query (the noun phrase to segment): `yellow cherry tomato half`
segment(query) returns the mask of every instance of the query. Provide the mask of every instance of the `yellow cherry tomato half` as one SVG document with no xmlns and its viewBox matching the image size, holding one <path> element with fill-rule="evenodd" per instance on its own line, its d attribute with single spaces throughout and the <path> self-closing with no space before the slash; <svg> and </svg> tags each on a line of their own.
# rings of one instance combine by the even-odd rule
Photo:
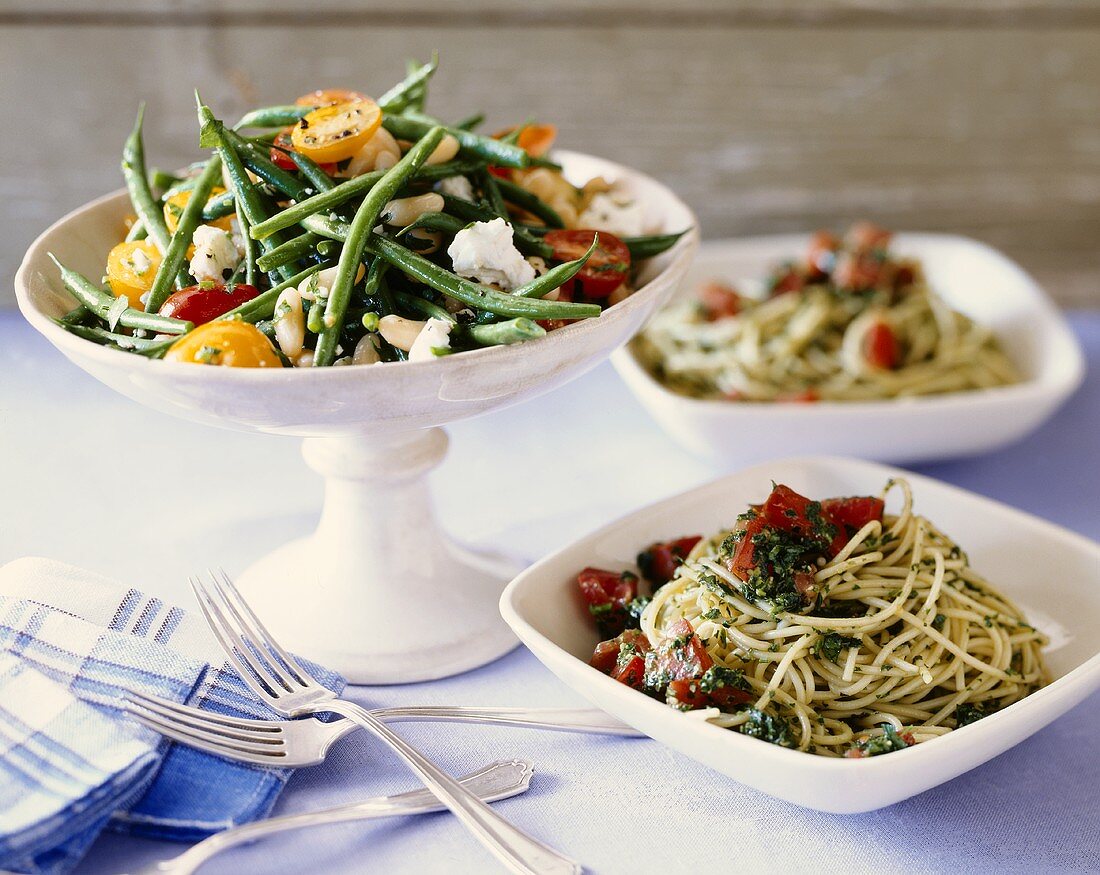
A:
<svg viewBox="0 0 1100 875">
<path fill-rule="evenodd" d="M 375 133 L 381 124 L 382 113 L 378 105 L 370 99 L 321 107 L 312 111 L 302 118 L 292 129 L 291 138 L 294 150 L 305 155 L 317 163 L 336 163 L 352 157 Z"/>
<path fill-rule="evenodd" d="M 295 104 L 301 106 L 324 106 L 370 100 L 367 96 L 354 90 L 339 88 L 317 90 L 303 95 L 296 99 Z"/>
<path fill-rule="evenodd" d="M 170 234 L 175 232 L 183 212 L 192 195 L 190 189 L 174 194 L 166 200 L 163 209 L 166 226 Z M 205 223 L 229 232 L 232 230 L 231 221 L 236 214 L 221 217 Z M 221 187 L 213 187 L 211 197 L 224 193 L 225 189 Z"/>
<path fill-rule="evenodd" d="M 161 254 L 153 242 L 148 240 L 118 243 L 110 252 L 107 261 L 107 277 L 112 293 L 117 297 L 128 297 L 130 307 L 137 309 L 145 309 L 139 297 L 151 289 L 153 282 L 162 260 Z"/>
<path fill-rule="evenodd" d="M 199 326 L 172 345 L 165 354 L 165 359 L 178 362 L 219 366 L 256 368 L 261 367 L 282 368 L 282 362 L 268 338 L 258 329 L 251 324 L 239 321 L 214 321 Z"/>
</svg>

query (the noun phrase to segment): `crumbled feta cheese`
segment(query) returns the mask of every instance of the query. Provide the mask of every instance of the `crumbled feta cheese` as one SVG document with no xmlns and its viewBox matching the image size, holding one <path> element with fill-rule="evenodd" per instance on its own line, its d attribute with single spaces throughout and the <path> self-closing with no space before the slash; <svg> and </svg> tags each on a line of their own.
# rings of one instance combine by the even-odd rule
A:
<svg viewBox="0 0 1100 875">
<path fill-rule="evenodd" d="M 644 213 L 640 204 L 613 191 L 594 195 L 585 211 L 578 217 L 577 224 L 582 228 L 606 231 L 621 237 L 631 237 L 644 235 Z"/>
<path fill-rule="evenodd" d="M 243 258 L 245 254 L 245 241 L 242 229 L 237 218 L 233 217 L 230 221 L 231 230 L 230 234 L 232 242 L 238 253 L 239 257 Z"/>
<path fill-rule="evenodd" d="M 457 198 L 469 201 L 474 201 L 475 199 L 473 188 L 468 178 L 464 176 L 450 176 L 439 181 L 439 191 L 447 195 Z"/>
<path fill-rule="evenodd" d="M 142 249 L 138 248 L 134 248 L 131 253 L 130 260 L 130 266 L 138 276 L 142 276 L 152 267 L 152 261 Z"/>
<path fill-rule="evenodd" d="M 510 291 L 535 279 L 535 270 L 513 244 L 513 230 L 511 225 L 500 217 L 488 222 L 476 222 L 456 234 L 447 251 L 452 261 L 454 271 L 459 275 L 487 283 L 495 283 L 505 290 Z"/>
<path fill-rule="evenodd" d="M 190 262 L 189 272 L 198 282 L 207 281 L 223 282 L 231 276 L 240 259 L 229 233 L 225 231 L 209 225 L 200 225 L 194 231 L 192 242 L 195 247 L 195 252 Z"/>
<path fill-rule="evenodd" d="M 414 341 L 408 353 L 408 361 L 415 361 L 429 360 L 435 357 L 433 348 L 440 348 L 449 349 L 450 345 L 449 335 L 452 325 L 448 322 L 434 317 L 428 319 Z"/>
</svg>

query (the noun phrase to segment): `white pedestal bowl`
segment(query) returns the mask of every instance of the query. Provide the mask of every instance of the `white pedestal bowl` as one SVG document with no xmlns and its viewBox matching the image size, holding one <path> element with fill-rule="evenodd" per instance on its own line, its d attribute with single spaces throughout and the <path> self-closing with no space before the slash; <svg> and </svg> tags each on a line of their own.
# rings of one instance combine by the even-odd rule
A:
<svg viewBox="0 0 1100 875">
<path fill-rule="evenodd" d="M 425 476 L 445 455 L 447 440 L 441 425 L 530 399 L 584 374 L 632 336 L 673 293 L 686 272 L 699 241 L 693 214 L 675 195 L 654 180 L 613 163 L 565 151 L 557 156 L 571 179 L 580 183 L 598 174 L 619 182 L 644 205 L 649 224 L 658 234 L 692 228 L 671 250 L 646 263 L 638 276 L 639 291 L 600 315 L 523 344 L 479 350 L 425 362 L 337 368 L 268 370 L 205 367 L 154 360 L 98 346 L 66 332 L 51 321 L 73 307 L 46 252 L 91 277 L 98 277 L 130 207 L 125 192 L 105 196 L 71 213 L 43 233 L 29 249 L 16 276 L 17 301 L 25 317 L 73 363 L 126 396 L 165 413 L 226 428 L 304 436 L 304 457 L 326 480 L 324 505 L 317 531 L 258 560 L 238 579 L 243 592 L 277 637 L 296 650 L 339 671 L 354 683 L 403 683 L 444 677 L 486 664 L 518 643 L 496 611 L 501 590 L 518 569 L 499 558 L 473 554 L 453 544 L 436 522 Z M 428 606 L 440 621 L 433 636 L 433 659 L 422 659 L 422 642 L 410 639 L 399 618 L 414 605 Z"/>
</svg>

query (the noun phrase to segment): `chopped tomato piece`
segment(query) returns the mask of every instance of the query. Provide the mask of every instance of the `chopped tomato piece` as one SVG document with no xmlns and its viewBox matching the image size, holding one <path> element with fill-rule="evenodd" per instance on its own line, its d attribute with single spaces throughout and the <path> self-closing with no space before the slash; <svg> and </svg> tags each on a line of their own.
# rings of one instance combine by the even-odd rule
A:
<svg viewBox="0 0 1100 875">
<path fill-rule="evenodd" d="M 820 394 L 814 388 L 811 388 L 798 392 L 782 394 L 778 396 L 776 400 L 780 402 L 793 403 L 813 403 L 821 400 Z"/>
<path fill-rule="evenodd" d="M 731 711 L 744 704 L 754 700 L 753 694 L 734 686 L 722 686 L 705 692 L 702 684 L 697 678 L 689 680 L 674 680 L 669 683 L 666 693 L 666 699 L 670 705 L 686 710 L 692 710 L 708 707 L 715 707 L 725 711 Z"/>
<path fill-rule="evenodd" d="M 796 531 L 805 535 L 813 535 L 815 526 L 809 515 L 810 506 L 814 502 L 784 485 L 780 484 L 775 486 L 762 507 L 762 516 L 769 525 L 783 530 Z"/>
<path fill-rule="evenodd" d="M 826 278 L 831 272 L 835 264 L 836 252 L 841 248 L 841 241 L 832 233 L 823 230 L 815 233 L 810 245 L 806 259 L 811 282 L 817 282 Z"/>
<path fill-rule="evenodd" d="M 789 265 L 772 276 L 769 283 L 770 295 L 775 296 L 786 293 L 801 291 L 805 285 L 805 278 L 794 265 Z"/>
<path fill-rule="evenodd" d="M 900 344 L 894 331 L 888 324 L 882 321 L 875 321 L 867 332 L 863 339 L 863 353 L 866 360 L 872 367 L 889 370 L 897 368 L 901 362 L 901 351 Z"/>
<path fill-rule="evenodd" d="M 751 572 L 756 568 L 754 536 L 764 531 L 767 526 L 763 518 L 758 515 L 745 522 L 741 530 L 741 535 L 733 554 L 727 563 L 727 569 L 742 581 L 747 580 Z"/>
<path fill-rule="evenodd" d="M 658 645 L 646 654 L 646 686 L 655 689 L 664 689 L 671 681 L 698 678 L 714 664 L 688 620 L 681 619 L 668 630 L 667 637 Z"/>
<path fill-rule="evenodd" d="M 816 581 L 812 573 L 799 571 L 794 573 L 793 577 L 795 588 L 805 603 L 809 603 L 817 592 L 817 588 Z"/>
<path fill-rule="evenodd" d="M 916 279 L 916 271 L 913 266 L 907 264 L 903 264 L 895 270 L 893 281 L 894 290 L 899 291 L 913 284 Z"/>
<path fill-rule="evenodd" d="M 884 259 L 873 253 L 859 253 L 845 252 L 838 257 L 832 280 L 838 289 L 854 293 L 867 291 L 876 287 L 882 281 L 885 263 Z"/>
<path fill-rule="evenodd" d="M 622 240 L 609 232 L 587 229 L 553 230 L 542 238 L 553 250 L 553 258 L 563 262 L 582 258 L 593 242 L 594 237 L 598 234 L 598 245 L 588 260 L 575 277 L 580 290 L 588 299 L 597 300 L 606 298 L 627 280 L 631 265 L 630 251 Z"/>
<path fill-rule="evenodd" d="M 586 603 L 600 633 L 606 637 L 617 635 L 625 629 L 630 620 L 629 603 L 638 595 L 638 577 L 629 571 L 619 572 L 609 571 L 590 567 L 581 571 L 577 579 L 582 597 Z"/>
<path fill-rule="evenodd" d="M 612 639 L 600 642 L 596 647 L 589 664 L 606 674 L 610 674 L 616 665 L 620 652 L 624 646 L 632 646 L 643 655 L 651 649 L 648 639 L 639 629 L 629 629 Z"/>
<path fill-rule="evenodd" d="M 740 296 L 734 288 L 716 281 L 711 281 L 704 284 L 699 288 L 697 296 L 699 305 L 708 321 L 712 322 L 724 318 L 735 316 L 740 312 L 742 304 Z"/>
<path fill-rule="evenodd" d="M 850 249 L 862 252 L 877 250 L 886 250 L 893 236 L 892 232 L 867 221 L 862 221 L 853 224 L 847 233 L 845 242 Z"/>
<path fill-rule="evenodd" d="M 644 657 L 635 652 L 631 655 L 617 663 L 610 676 L 614 679 L 635 689 L 641 690 L 645 689 L 646 663 Z"/>
<path fill-rule="evenodd" d="M 825 499 L 821 503 L 823 513 L 833 522 L 854 532 L 873 520 L 882 521 L 884 512 L 884 501 L 880 498 L 869 496 L 853 496 Z"/>
<path fill-rule="evenodd" d="M 693 535 L 666 542 L 656 542 L 638 554 L 637 561 L 644 577 L 657 587 L 671 580 L 682 561 L 702 538 L 698 535 Z"/>
</svg>

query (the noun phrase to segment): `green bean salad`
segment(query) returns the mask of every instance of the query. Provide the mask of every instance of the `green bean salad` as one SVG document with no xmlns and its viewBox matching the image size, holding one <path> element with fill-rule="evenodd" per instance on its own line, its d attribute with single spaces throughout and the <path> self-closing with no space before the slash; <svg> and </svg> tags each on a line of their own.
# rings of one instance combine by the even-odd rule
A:
<svg viewBox="0 0 1100 875">
<path fill-rule="evenodd" d="M 638 262 L 669 249 L 682 234 L 648 234 L 641 205 L 601 177 L 575 187 L 549 155 L 557 129 L 530 122 L 489 135 L 478 132 L 481 115 L 447 124 L 425 113 L 426 89 L 438 65 L 434 57 L 428 64 L 410 63 L 405 79 L 376 99 L 345 89 L 316 90 L 291 104 L 255 109 L 229 126 L 196 96 L 200 144 L 208 157 L 175 174 L 146 168 L 142 108 L 123 149 L 122 171 L 134 210 L 97 283 L 56 261 L 63 282 L 78 304 L 57 323 L 88 341 L 140 355 L 188 363 L 242 367 L 310 367 L 426 360 L 467 350 L 531 340 L 578 320 L 593 318 L 630 295 Z"/>
</svg>

